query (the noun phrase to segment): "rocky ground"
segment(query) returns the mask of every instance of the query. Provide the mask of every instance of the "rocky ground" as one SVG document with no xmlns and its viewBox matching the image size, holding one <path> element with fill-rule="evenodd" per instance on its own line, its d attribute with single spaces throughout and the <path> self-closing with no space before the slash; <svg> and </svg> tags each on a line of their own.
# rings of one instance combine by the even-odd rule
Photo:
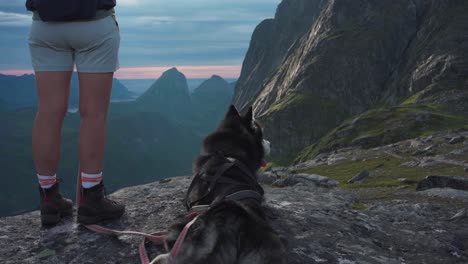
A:
<svg viewBox="0 0 468 264">
<path fill-rule="evenodd" d="M 466 141 L 458 139 L 456 143 L 451 140 L 458 136 L 467 137 L 466 132 L 453 134 L 437 135 L 429 138 L 417 139 L 370 150 L 347 149 L 323 155 L 312 161 L 288 168 L 271 168 L 258 176 L 266 189 L 265 208 L 272 225 L 288 243 L 289 253 L 289 263 L 338 263 L 345 264 L 360 263 L 468 263 L 468 195 L 466 190 L 450 188 L 432 188 L 419 192 L 415 191 L 416 182 L 427 173 L 422 168 L 430 168 L 451 171 L 445 167 L 436 167 L 442 164 L 448 164 L 457 170 L 464 167 L 467 159 L 460 158 L 468 152 Z M 47 229 L 40 227 L 39 211 L 13 217 L 0 218 L 0 263 L 138 263 L 138 244 L 141 238 L 129 236 L 112 237 L 94 233 L 76 224 L 72 218 L 66 220 L 58 226 Z M 127 188 L 114 193 L 112 197 L 127 204 L 127 212 L 124 218 L 117 222 L 105 223 L 106 227 L 149 232 L 163 230 L 177 217 L 185 212 L 181 201 L 190 181 L 188 177 L 176 177 L 168 181 Z M 411 167 L 423 172 L 417 175 L 403 174 L 394 175 L 394 183 L 390 175 L 389 169 L 396 164 L 392 158 L 401 161 L 400 167 Z M 353 171 L 368 170 L 368 176 L 352 184 L 343 180 L 355 176 Z M 149 253 L 154 256 L 164 249 L 148 244 Z M 338 178 L 335 173 L 341 169 L 351 170 Z M 313 170 L 322 171 L 324 176 L 313 174 Z M 360 163 L 359 168 L 354 168 L 353 161 Z M 328 176 L 322 166 L 328 166 Z M 407 173 L 413 170 L 400 170 Z"/>
<path fill-rule="evenodd" d="M 410 140 L 368 150 L 349 148 L 322 154 L 313 160 L 286 168 L 270 168 L 258 175 L 266 190 L 264 205 L 272 225 L 288 243 L 290 263 L 447 263 L 468 263 L 468 179 L 467 175 L 468 147 L 468 131 L 459 131 Z M 54 228 L 40 228 L 39 211 L 13 217 L 0 218 L 0 262 L 5 264 L 28 263 L 138 263 L 138 244 L 141 238 L 129 236 L 112 237 L 94 233 L 76 224 L 72 217 Z M 189 177 L 177 177 L 165 181 L 123 189 L 113 194 L 113 198 L 127 204 L 127 213 L 120 221 L 105 223 L 106 227 L 124 230 L 151 232 L 165 229 L 175 219 L 186 212 L 181 201 L 190 181 Z M 148 245 L 149 252 L 154 256 L 165 251 L 153 245 Z M 431 175 L 447 175 L 439 177 L 425 177 Z"/>
</svg>

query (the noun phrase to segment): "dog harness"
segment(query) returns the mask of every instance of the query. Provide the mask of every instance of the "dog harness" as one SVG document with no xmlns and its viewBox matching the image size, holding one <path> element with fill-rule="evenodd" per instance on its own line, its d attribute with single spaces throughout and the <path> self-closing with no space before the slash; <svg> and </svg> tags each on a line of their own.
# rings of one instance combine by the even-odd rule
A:
<svg viewBox="0 0 468 264">
<path fill-rule="evenodd" d="M 215 187 L 218 183 L 224 183 L 236 185 L 243 185 L 256 190 L 244 190 L 236 192 L 226 196 L 224 200 L 236 200 L 253 199 L 261 203 L 262 198 L 264 191 L 262 187 L 258 183 L 256 175 L 252 173 L 248 167 L 240 161 L 231 157 L 226 157 L 220 152 L 218 152 L 212 156 L 217 156 L 225 159 L 229 162 L 224 164 L 217 170 L 215 175 L 210 179 L 201 179 L 203 172 L 196 174 L 189 187 L 185 201 L 186 206 L 189 211 L 194 207 L 194 205 L 210 195 L 214 191 Z M 201 197 L 194 201 L 190 201 L 189 196 L 195 185 L 196 179 L 202 180 L 210 182 L 207 192 Z M 234 167 L 238 167 L 243 172 L 240 179 L 235 179 L 225 176 L 225 172 Z M 206 207 L 210 205 L 202 205 Z"/>
<path fill-rule="evenodd" d="M 189 213 L 185 217 L 191 219 L 185 226 L 179 235 L 169 255 L 169 264 L 176 264 L 176 260 L 177 254 L 181 247 L 191 226 L 195 223 L 200 216 L 214 206 L 214 203 L 207 205 L 194 205 L 198 202 L 205 198 L 212 193 L 217 183 L 226 183 L 240 185 L 245 185 L 257 190 L 243 190 L 235 192 L 224 197 L 222 201 L 237 201 L 251 199 L 261 203 L 264 191 L 262 187 L 258 184 L 257 179 L 255 174 L 251 173 L 247 166 L 238 160 L 230 157 L 226 157 L 220 153 L 214 154 L 220 156 L 226 159 L 229 163 L 224 163 L 217 171 L 213 178 L 210 180 L 210 185 L 207 193 L 195 201 L 190 201 L 188 197 L 194 186 L 195 178 L 201 177 L 201 173 L 196 174 L 189 187 L 185 201 Z M 131 231 L 123 231 L 115 230 L 96 225 L 83 225 L 88 229 L 98 233 L 117 236 L 122 235 L 135 235 L 145 237 L 139 246 L 139 250 L 140 260 L 142 264 L 154 264 L 156 259 L 151 260 L 148 255 L 146 249 L 146 244 L 150 242 L 156 245 L 163 245 L 167 237 L 168 233 L 164 232 L 147 233 Z M 234 166 L 239 168 L 243 172 L 242 177 L 243 181 L 222 176 L 226 173 L 225 172 L 234 167 Z M 78 177 L 77 192 L 77 201 L 81 200 L 81 177 Z"/>
</svg>

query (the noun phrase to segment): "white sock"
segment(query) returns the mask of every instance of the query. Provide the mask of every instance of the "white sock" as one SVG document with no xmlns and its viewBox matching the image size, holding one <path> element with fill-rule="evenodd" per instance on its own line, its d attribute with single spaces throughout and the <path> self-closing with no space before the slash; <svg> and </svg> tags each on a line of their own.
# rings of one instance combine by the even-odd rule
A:
<svg viewBox="0 0 468 264">
<path fill-rule="evenodd" d="M 81 177 L 82 187 L 85 188 L 91 188 L 99 184 L 102 180 L 102 172 L 101 172 L 97 174 L 89 174 L 82 172 L 81 173 Z"/>
<path fill-rule="evenodd" d="M 52 187 L 56 182 L 56 174 L 52 176 L 45 176 L 37 174 L 38 180 L 41 187 L 41 188 L 45 189 L 48 189 Z"/>
</svg>

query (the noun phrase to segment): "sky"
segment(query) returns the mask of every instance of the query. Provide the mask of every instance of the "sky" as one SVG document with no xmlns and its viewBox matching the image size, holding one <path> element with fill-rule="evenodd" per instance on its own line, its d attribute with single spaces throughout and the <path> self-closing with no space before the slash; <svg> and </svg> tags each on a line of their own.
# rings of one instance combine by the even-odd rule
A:
<svg viewBox="0 0 468 264">
<path fill-rule="evenodd" d="M 164 71 L 175 66 L 189 78 L 206 78 L 214 74 L 227 78 L 238 78 L 243 60 L 248 48 L 252 33 L 256 26 L 264 19 L 274 17 L 276 8 L 281 0 L 117 0 L 116 12 L 121 32 L 120 61 L 121 69 L 116 73 L 116 77 L 122 79 L 155 79 Z M 0 73 L 19 75 L 32 72 L 27 42 L 31 20 L 31 13 L 25 10 L 24 4 L 26 0 L 0 0 Z"/>
</svg>

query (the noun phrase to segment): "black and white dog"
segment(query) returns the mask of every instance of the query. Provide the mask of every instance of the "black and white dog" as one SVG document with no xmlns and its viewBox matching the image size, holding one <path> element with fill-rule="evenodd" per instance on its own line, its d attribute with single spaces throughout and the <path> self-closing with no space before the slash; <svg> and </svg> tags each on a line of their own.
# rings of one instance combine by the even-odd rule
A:
<svg viewBox="0 0 468 264">
<path fill-rule="evenodd" d="M 158 256 L 153 263 L 170 264 L 287 264 L 287 250 L 275 231 L 267 223 L 261 203 L 263 195 L 263 188 L 257 183 L 256 172 L 261 166 L 265 155 L 269 150 L 269 143 L 264 141 L 261 128 L 258 123 L 253 120 L 252 108 L 244 115 L 240 115 L 234 106 L 230 107 L 225 117 L 215 132 L 211 134 L 204 140 L 201 154 L 195 160 L 193 166 L 193 179 L 186 196 L 186 204 L 192 215 L 171 227 L 165 245 L 170 253 Z M 194 220 L 197 211 L 202 211 Z"/>
</svg>

